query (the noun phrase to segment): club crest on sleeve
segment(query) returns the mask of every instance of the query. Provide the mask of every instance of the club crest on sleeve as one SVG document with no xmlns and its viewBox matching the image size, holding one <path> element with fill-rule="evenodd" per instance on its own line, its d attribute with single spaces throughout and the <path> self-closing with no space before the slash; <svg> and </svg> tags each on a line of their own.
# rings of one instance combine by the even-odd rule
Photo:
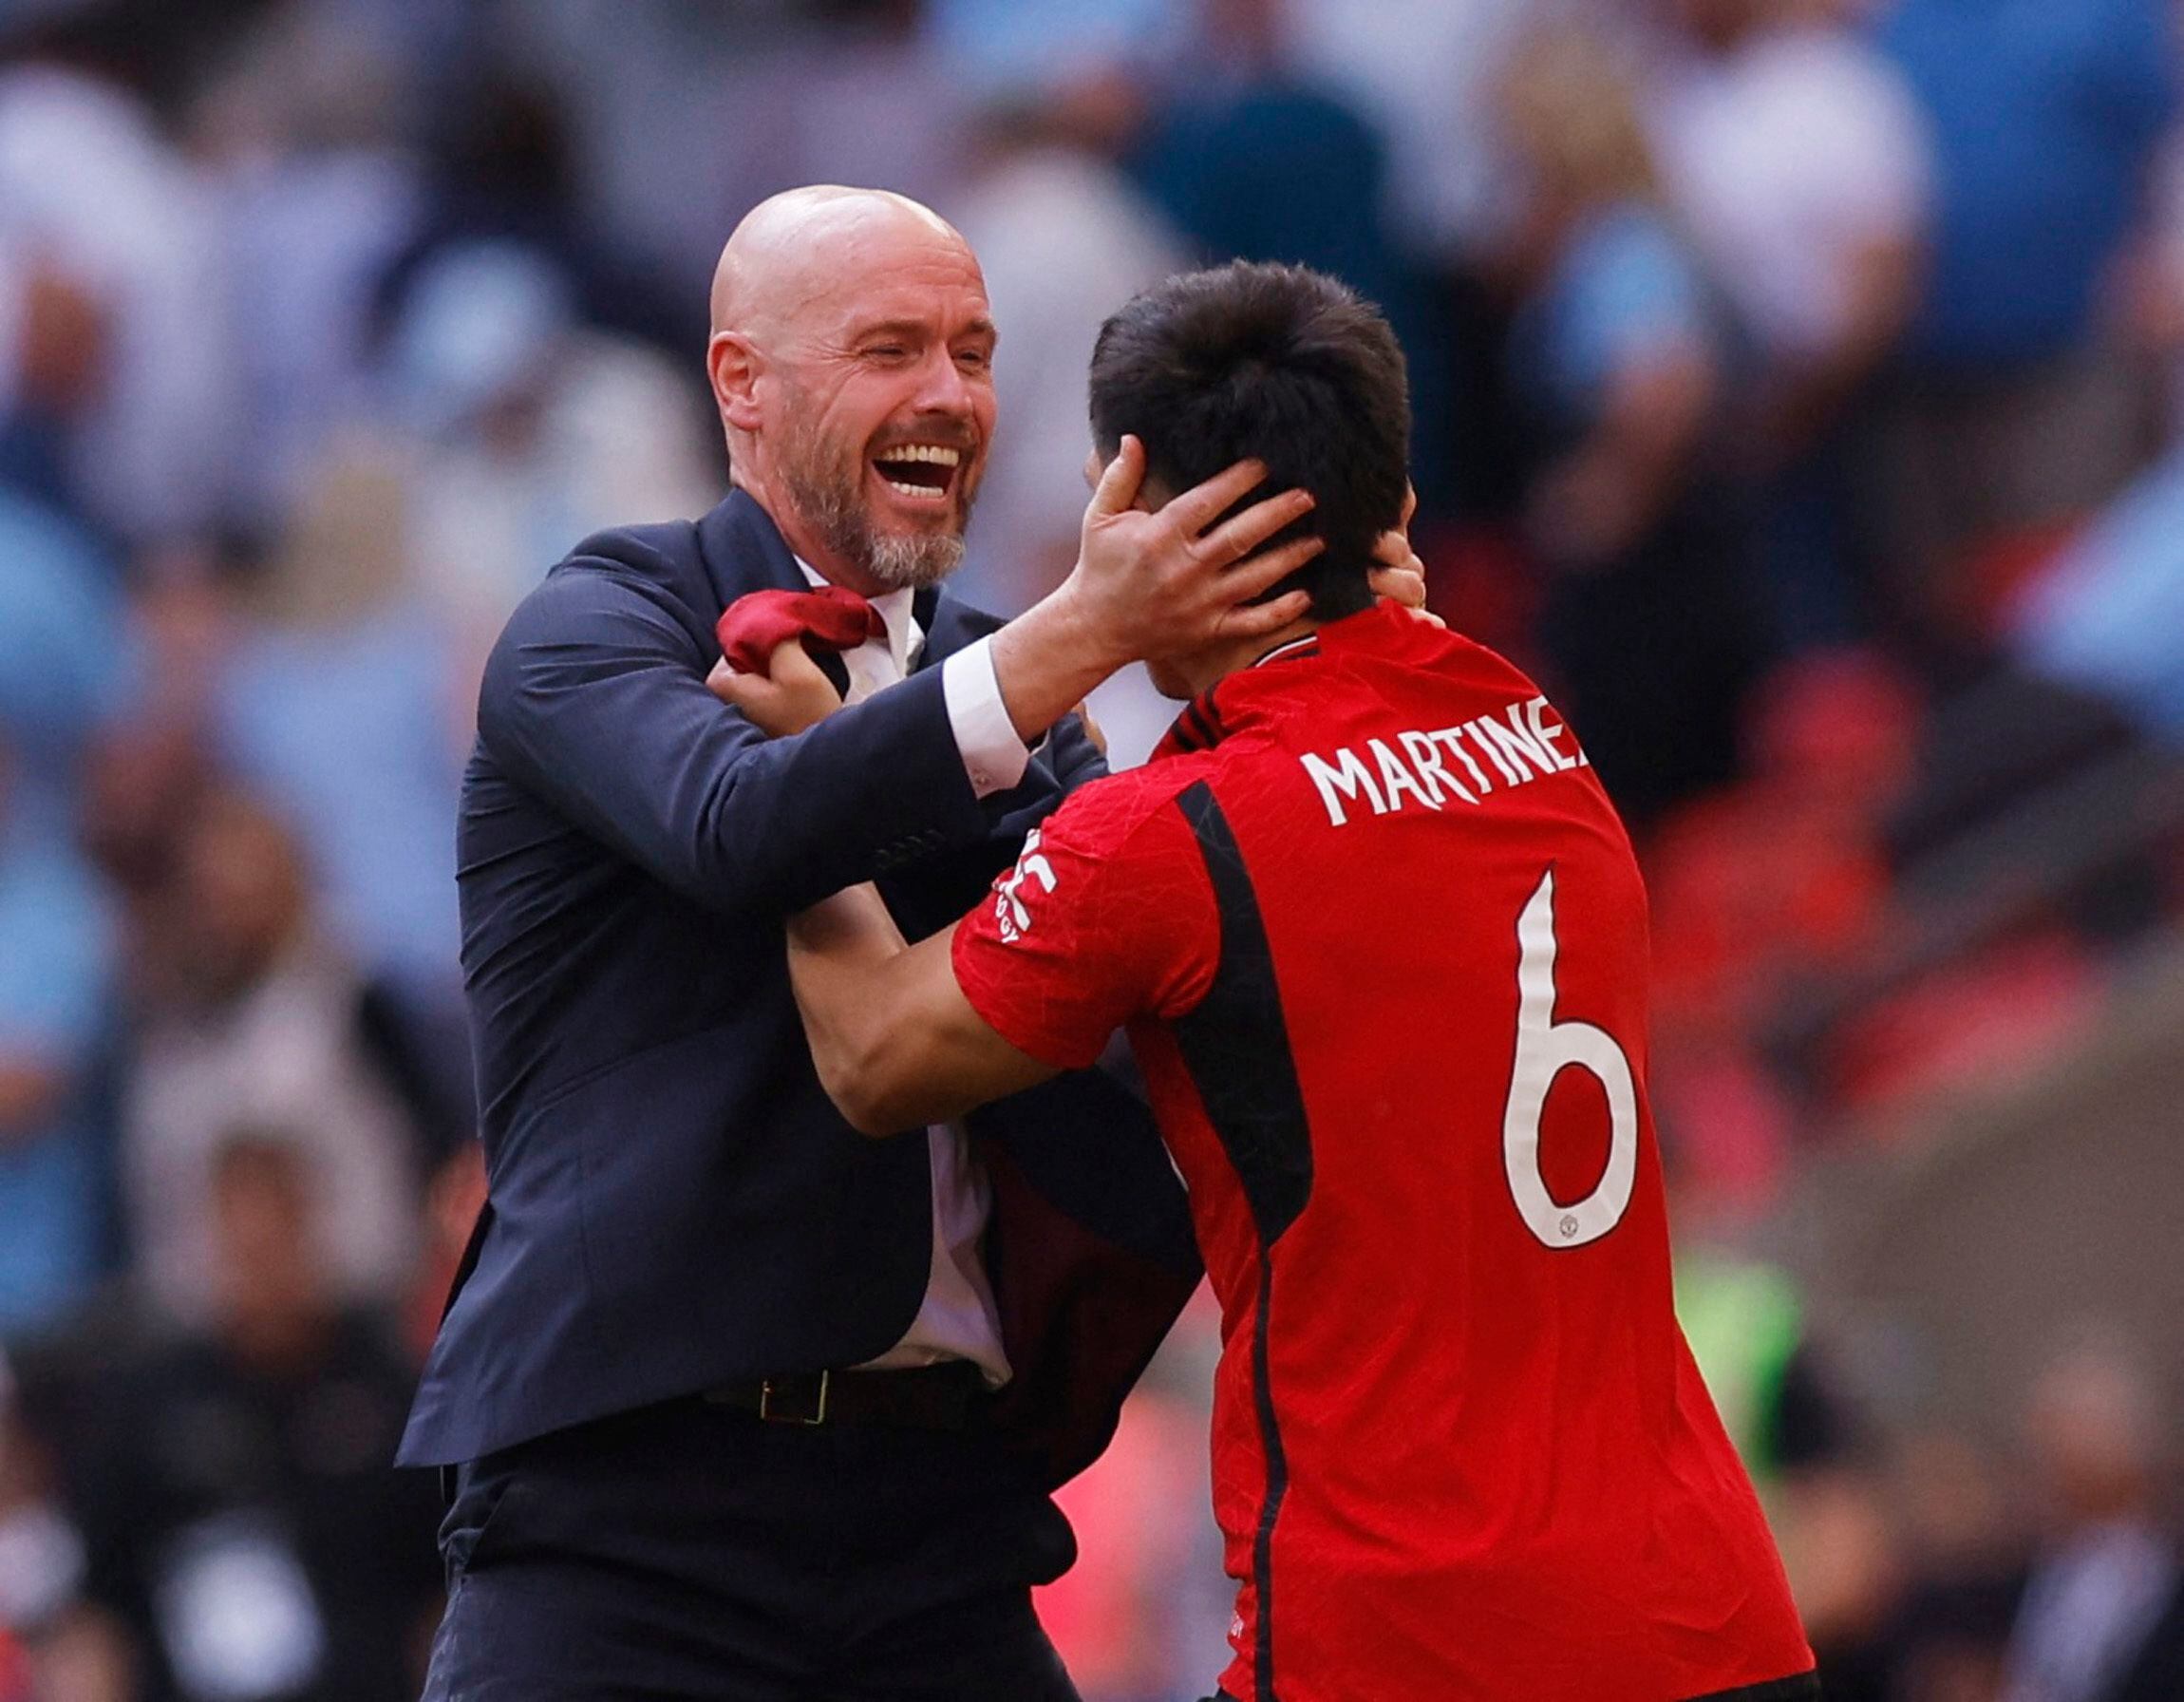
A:
<svg viewBox="0 0 2184 1702">
<path fill-rule="evenodd" d="M 1058 883 L 1050 861 L 1039 851 L 1041 833 L 1035 828 L 1026 837 L 1024 849 L 1012 872 L 997 882 L 995 890 L 995 914 L 999 932 L 1004 942 L 1014 943 L 1032 927 L 1033 917 L 1023 894 L 1027 878 L 1045 893 L 1051 894 Z"/>
</svg>

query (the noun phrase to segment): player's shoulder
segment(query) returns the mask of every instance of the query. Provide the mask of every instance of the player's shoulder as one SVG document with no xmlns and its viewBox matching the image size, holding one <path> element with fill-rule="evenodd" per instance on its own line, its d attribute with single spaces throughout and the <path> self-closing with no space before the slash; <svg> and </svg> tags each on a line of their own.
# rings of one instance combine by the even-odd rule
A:
<svg viewBox="0 0 2184 1702">
<path fill-rule="evenodd" d="M 1059 841 L 1093 856 L 1111 857 L 1145 841 L 1147 825 L 1176 819 L 1173 805 L 1187 790 L 1209 780 L 1221 764 L 1214 751 L 1157 756 L 1145 765 L 1099 779 L 1074 791 L 1041 831 L 1043 840 Z"/>
<path fill-rule="evenodd" d="M 1540 694 L 1540 687 L 1515 661 L 1488 645 L 1459 632 L 1425 628 L 1420 638 L 1426 654 L 1425 666 L 1439 675 L 1459 680 L 1491 691 L 1529 696 Z"/>
</svg>

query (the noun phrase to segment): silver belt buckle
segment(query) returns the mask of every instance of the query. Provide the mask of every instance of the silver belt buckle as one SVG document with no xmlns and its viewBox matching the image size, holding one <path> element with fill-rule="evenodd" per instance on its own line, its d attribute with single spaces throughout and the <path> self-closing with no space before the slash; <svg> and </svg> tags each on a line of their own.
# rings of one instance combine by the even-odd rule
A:
<svg viewBox="0 0 2184 1702">
<path fill-rule="evenodd" d="M 819 1374 L 819 1397 L 815 1413 L 810 1416 L 777 1413 L 770 1409 L 775 1389 L 772 1380 L 762 1380 L 758 1414 L 762 1421 L 813 1427 L 823 1425 L 827 1417 L 831 1372 L 823 1370 Z"/>
</svg>

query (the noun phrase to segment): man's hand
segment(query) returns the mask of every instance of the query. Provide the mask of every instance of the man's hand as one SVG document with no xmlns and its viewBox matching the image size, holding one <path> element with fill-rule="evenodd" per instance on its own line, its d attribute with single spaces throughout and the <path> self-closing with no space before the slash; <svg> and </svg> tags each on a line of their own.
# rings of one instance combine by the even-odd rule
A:
<svg viewBox="0 0 2184 1702">
<path fill-rule="evenodd" d="M 1105 678 L 1131 661 L 1189 653 L 1226 640 L 1272 634 L 1306 614 L 1309 598 L 1296 591 L 1262 604 L 1252 601 L 1321 552 L 1323 540 L 1305 537 L 1264 551 L 1261 544 L 1311 509 L 1311 495 L 1296 489 L 1267 497 L 1217 525 L 1220 516 L 1265 480 L 1267 468 L 1257 461 L 1243 461 L 1150 513 L 1136 506 L 1146 469 L 1143 447 L 1127 435 L 1099 482 L 1084 518 L 1078 563 L 1063 586 L 995 637 L 996 676 L 1018 733 L 1032 741 Z"/>
<path fill-rule="evenodd" d="M 1424 565 L 1410 544 L 1407 529 L 1418 503 L 1414 485 L 1408 485 L 1397 527 L 1380 535 L 1371 557 L 1376 565 L 1368 573 L 1368 583 L 1376 597 L 1421 610 L 1427 601 Z"/>
<path fill-rule="evenodd" d="M 1374 567 L 1368 572 L 1368 585 L 1378 598 L 1403 605 L 1420 618 L 1445 629 L 1445 621 L 1426 609 L 1427 586 L 1424 565 L 1412 547 L 1406 532 L 1417 504 L 1415 486 L 1407 486 L 1398 527 L 1380 535 L 1373 552 Z"/>
<path fill-rule="evenodd" d="M 1267 497 L 1215 527 L 1214 521 L 1265 480 L 1267 468 L 1257 461 L 1241 462 L 1150 513 L 1136 506 L 1146 471 L 1140 441 L 1127 435 L 1101 479 L 1084 516 L 1078 564 L 1054 596 L 1071 609 L 1117 668 L 1133 661 L 1192 652 L 1229 639 L 1271 634 L 1304 615 L 1309 600 L 1298 592 L 1261 605 L 1252 601 L 1322 552 L 1323 539 L 1302 538 L 1254 555 L 1269 538 L 1310 511 L 1314 498 L 1298 488 Z"/>
<path fill-rule="evenodd" d="M 706 680 L 708 690 L 729 707 L 736 709 L 769 737 L 784 737 L 805 730 L 842 707 L 843 699 L 798 638 L 791 638 L 771 651 L 767 674 L 738 673 L 724 660 L 716 665 Z"/>
</svg>

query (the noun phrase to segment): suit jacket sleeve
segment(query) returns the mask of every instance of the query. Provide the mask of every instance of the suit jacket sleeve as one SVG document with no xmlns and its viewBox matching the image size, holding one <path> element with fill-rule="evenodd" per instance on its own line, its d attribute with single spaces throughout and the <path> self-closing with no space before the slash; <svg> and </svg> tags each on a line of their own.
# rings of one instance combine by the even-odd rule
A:
<svg viewBox="0 0 2184 1702">
<path fill-rule="evenodd" d="M 480 696 L 480 737 L 513 780 L 544 800 L 575 825 L 691 899 L 722 912 L 786 913 L 918 856 L 982 839 L 988 830 L 950 727 L 939 669 L 931 669 L 796 737 L 772 741 L 707 691 L 702 678 L 712 661 L 660 590 L 636 576 L 573 564 L 555 574 L 520 606 L 489 658 Z"/>
<path fill-rule="evenodd" d="M 1061 791 L 1066 795 L 1108 773 L 1105 758 L 1084 729 L 1082 720 L 1074 713 L 1055 725 L 1043 753 L 1053 770 Z"/>
</svg>

